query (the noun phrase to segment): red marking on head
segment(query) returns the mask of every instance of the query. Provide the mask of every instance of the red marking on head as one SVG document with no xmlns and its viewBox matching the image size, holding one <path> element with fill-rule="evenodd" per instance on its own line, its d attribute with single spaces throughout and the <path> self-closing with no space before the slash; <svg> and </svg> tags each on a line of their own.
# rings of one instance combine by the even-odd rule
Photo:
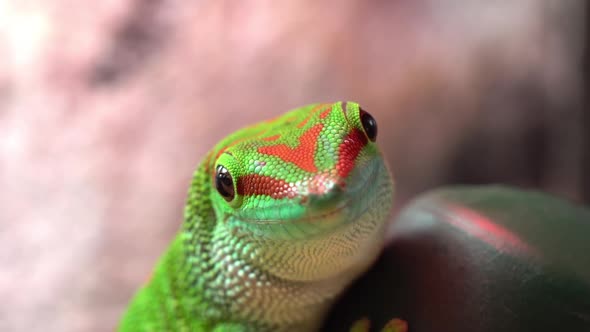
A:
<svg viewBox="0 0 590 332">
<path fill-rule="evenodd" d="M 329 107 L 329 108 L 325 110 L 320 114 L 320 118 L 323 119 L 327 117 L 330 113 L 332 111 L 332 107 Z"/>
<path fill-rule="evenodd" d="M 296 126 L 299 128 L 303 128 L 307 123 L 311 117 L 312 114 L 309 115 L 302 121 Z"/>
<path fill-rule="evenodd" d="M 277 179 L 272 177 L 255 174 L 249 174 L 240 177 L 237 182 L 237 188 L 238 194 L 247 196 L 256 195 L 264 195 L 272 197 L 273 199 L 288 198 L 294 198 L 297 194 L 297 189 L 296 187 L 281 179 Z"/>
<path fill-rule="evenodd" d="M 315 113 L 320 109 L 326 105 L 324 104 L 321 104 L 317 105 L 311 110 L 304 120 L 300 122 L 297 126 L 299 128 L 303 128 Z"/>
<path fill-rule="evenodd" d="M 269 141 L 273 141 L 279 139 L 281 135 L 279 134 L 275 135 L 269 137 L 261 138 L 262 140 Z"/>
<path fill-rule="evenodd" d="M 339 147 L 339 157 L 336 166 L 337 171 L 339 176 L 343 178 L 346 177 L 355 166 L 357 156 L 363 148 L 367 143 L 367 139 L 363 132 L 362 133 L 359 129 L 355 129 L 347 135 L 344 140 Z"/>
<path fill-rule="evenodd" d="M 292 148 L 284 144 L 280 144 L 276 145 L 259 147 L 258 150 L 261 153 L 276 156 L 287 162 L 290 162 L 296 165 L 303 170 L 309 172 L 317 172 L 317 168 L 314 161 L 316 144 L 317 144 L 317 139 L 324 125 L 320 123 L 313 126 L 300 136 L 298 147 Z"/>
<path fill-rule="evenodd" d="M 532 253 L 533 251 L 528 245 L 514 233 L 485 216 L 465 207 L 455 205 L 451 205 L 450 209 L 452 212 L 451 218 L 448 218 L 449 223 L 468 234 L 475 237 L 484 242 L 492 246 L 497 250 L 503 252 L 514 252 L 515 248 L 518 251 Z"/>
</svg>

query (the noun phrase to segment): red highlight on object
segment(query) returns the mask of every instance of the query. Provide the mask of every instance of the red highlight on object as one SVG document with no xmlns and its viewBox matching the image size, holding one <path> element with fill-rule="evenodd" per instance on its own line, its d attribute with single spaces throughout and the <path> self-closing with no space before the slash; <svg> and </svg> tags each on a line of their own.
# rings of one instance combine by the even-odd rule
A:
<svg viewBox="0 0 590 332">
<path fill-rule="evenodd" d="M 478 213 L 468 208 L 455 205 L 449 205 L 448 207 L 451 211 L 449 222 L 457 228 L 470 235 L 475 237 L 484 242 L 492 246 L 498 251 L 512 253 L 516 251 L 523 253 L 533 254 L 534 250 L 517 235 L 506 228 L 496 223 L 486 216 Z"/>
</svg>

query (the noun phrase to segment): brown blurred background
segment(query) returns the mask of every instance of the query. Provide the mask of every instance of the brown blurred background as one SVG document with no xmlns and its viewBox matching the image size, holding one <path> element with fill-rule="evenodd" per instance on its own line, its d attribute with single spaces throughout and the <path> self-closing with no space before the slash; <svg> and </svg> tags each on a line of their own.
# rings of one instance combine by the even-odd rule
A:
<svg viewBox="0 0 590 332">
<path fill-rule="evenodd" d="M 234 1 L 119 0 L 99 1 L 61 0 L 28 1 L 5 0 L 0 5 L 0 331 L 111 331 L 133 291 L 146 277 L 153 264 L 179 226 L 185 194 L 192 171 L 209 148 L 222 137 L 245 124 L 269 118 L 296 106 L 319 101 L 352 100 L 362 103 L 378 120 L 380 140 L 397 180 L 397 207 L 427 189 L 453 183 L 502 183 L 548 191 L 579 202 L 590 202 L 589 179 L 590 121 L 583 70 L 589 71 L 585 0 L 457 1 Z"/>
</svg>

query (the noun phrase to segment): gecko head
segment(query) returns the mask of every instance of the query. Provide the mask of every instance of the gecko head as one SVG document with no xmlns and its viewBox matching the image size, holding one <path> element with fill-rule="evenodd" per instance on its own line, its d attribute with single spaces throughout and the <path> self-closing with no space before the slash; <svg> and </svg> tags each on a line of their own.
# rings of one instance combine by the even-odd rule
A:
<svg viewBox="0 0 590 332">
<path fill-rule="evenodd" d="M 361 255 L 365 248 L 373 247 L 370 241 L 383 232 L 383 227 L 391 209 L 393 188 L 389 172 L 376 143 L 377 123 L 371 115 L 354 102 L 339 102 L 331 104 L 316 104 L 297 109 L 270 121 L 242 129 L 224 140 L 215 148 L 210 166 L 211 173 L 212 200 L 217 218 L 231 234 L 274 247 L 278 245 L 310 248 L 317 242 L 324 252 L 327 260 L 336 255 Z M 345 248 L 335 245 L 328 247 L 323 244 L 344 240 Z"/>
<path fill-rule="evenodd" d="M 246 227 L 272 228 L 275 224 L 277 231 L 290 225 L 303 231 L 307 238 L 347 222 L 354 222 L 358 215 L 370 208 L 370 200 L 381 201 L 383 210 L 390 210 L 391 201 L 391 178 L 376 142 L 377 124 L 373 117 L 356 103 L 348 102 L 311 105 L 287 113 L 280 117 L 240 130 L 216 146 L 214 162 L 211 166 L 212 199 L 219 220 L 224 220 Z M 275 231 L 265 233 L 266 237 L 286 235 Z"/>
</svg>

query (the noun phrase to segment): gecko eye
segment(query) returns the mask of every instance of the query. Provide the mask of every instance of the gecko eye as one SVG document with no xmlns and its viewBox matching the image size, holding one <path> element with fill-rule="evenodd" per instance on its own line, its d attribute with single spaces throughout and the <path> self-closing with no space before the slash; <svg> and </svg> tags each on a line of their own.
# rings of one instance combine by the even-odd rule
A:
<svg viewBox="0 0 590 332">
<path fill-rule="evenodd" d="M 219 193 L 226 201 L 230 202 L 234 199 L 235 195 L 234 187 L 233 183 L 233 179 L 227 168 L 219 164 L 216 169 L 215 184 L 216 188 Z"/>
<path fill-rule="evenodd" d="M 377 124 L 375 119 L 367 112 L 361 108 L 360 111 L 360 117 L 361 123 L 366 134 L 369 140 L 374 142 L 376 140 L 377 134 Z"/>
</svg>

